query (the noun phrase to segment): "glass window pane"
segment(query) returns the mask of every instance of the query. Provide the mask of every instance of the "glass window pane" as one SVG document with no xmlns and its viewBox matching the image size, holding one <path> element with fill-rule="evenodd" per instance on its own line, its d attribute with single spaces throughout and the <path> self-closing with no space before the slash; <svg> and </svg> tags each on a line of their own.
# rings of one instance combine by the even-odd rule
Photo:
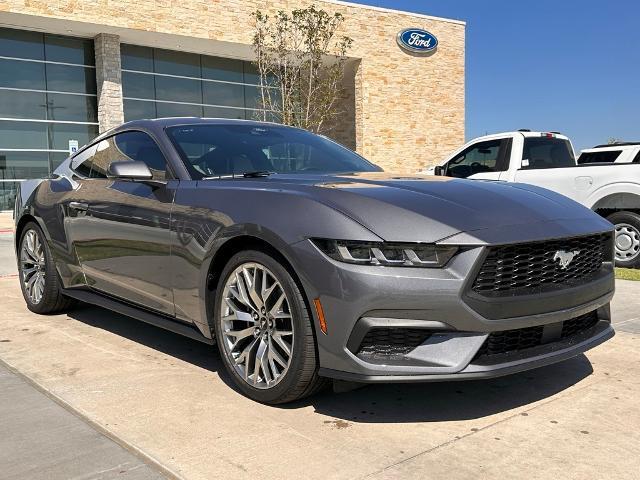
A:
<svg viewBox="0 0 640 480">
<path fill-rule="evenodd" d="M 12 179 L 44 178 L 49 175 L 49 164 L 47 152 L 9 152 L 0 150 L 0 180 Z"/>
<path fill-rule="evenodd" d="M 151 119 L 156 118 L 156 102 L 130 100 L 126 99 L 124 101 L 124 117 L 125 121 L 144 119 Z"/>
<path fill-rule="evenodd" d="M 152 99 L 154 99 L 155 88 L 154 83 L 154 75 L 126 72 L 122 72 L 122 80 L 123 96 L 126 97 Z"/>
<path fill-rule="evenodd" d="M 96 86 L 95 69 L 89 68 L 52 64 L 46 64 L 47 90 L 81 93 L 90 93 L 95 94 L 97 90 Z"/>
<path fill-rule="evenodd" d="M 245 110 L 238 109 L 234 109 L 219 107 L 210 107 L 204 106 L 204 116 L 210 118 L 218 118 L 241 119 L 245 119 Z"/>
<path fill-rule="evenodd" d="M 152 48 L 132 45 L 122 44 L 121 47 L 121 63 L 122 69 L 152 72 L 153 70 L 153 52 Z"/>
<path fill-rule="evenodd" d="M 202 66 L 202 77 L 209 79 L 237 82 L 243 82 L 243 61 L 217 57 L 201 56 Z"/>
<path fill-rule="evenodd" d="M 41 63 L 10 60 L 0 59 L 0 86 L 7 87 L 33 89 L 42 90 L 46 89 L 45 82 L 45 64 Z"/>
<path fill-rule="evenodd" d="M 95 65 L 94 49 L 92 40 L 54 35 L 45 34 L 44 40 L 45 44 L 45 60 L 50 61 L 72 63 L 84 65 Z"/>
<path fill-rule="evenodd" d="M 96 97 L 80 95 L 52 94 L 50 92 L 47 96 L 48 115 L 48 119 L 53 120 L 59 120 L 85 122 L 97 122 L 97 116 Z"/>
<path fill-rule="evenodd" d="M 163 100 L 195 103 L 202 104 L 201 81 L 196 80 L 159 76 L 155 76 L 156 94 L 156 100 Z"/>
<path fill-rule="evenodd" d="M 9 149 L 47 149 L 47 124 L 40 122 L 34 122 L 0 121 L 0 149 L 4 148 Z"/>
<path fill-rule="evenodd" d="M 0 181 L 0 210 L 10 210 L 14 208 L 17 188 L 19 182 L 4 182 Z"/>
<path fill-rule="evenodd" d="M 0 56 L 5 56 L 19 58 L 24 58 L 40 60 L 44 60 L 44 55 L 43 34 L 41 33 L 28 31 L 0 28 Z"/>
<path fill-rule="evenodd" d="M 151 171 L 155 180 L 162 180 L 166 179 L 166 171 L 167 167 L 165 158 L 155 141 L 145 132 L 126 132 L 115 135 L 115 142 L 119 150 L 127 157 L 135 161 L 141 161 L 145 163 Z"/>
<path fill-rule="evenodd" d="M 244 107 L 244 95 L 243 86 L 235 84 L 211 82 L 202 82 L 203 94 L 203 103 L 211 105 L 233 106 Z"/>
<path fill-rule="evenodd" d="M 156 105 L 158 118 L 171 117 L 181 117 L 185 116 L 198 117 L 202 117 L 203 113 L 202 106 L 196 105 L 173 104 L 158 102 Z"/>
<path fill-rule="evenodd" d="M 262 108 L 262 98 L 261 94 L 260 87 L 248 86 L 244 86 L 245 98 L 245 106 L 248 108 Z"/>
<path fill-rule="evenodd" d="M 10 90 L 4 90 L 0 89 L 0 117 L 8 118 L 37 119 L 46 119 L 46 94 L 38 92 L 25 92 Z"/>
<path fill-rule="evenodd" d="M 258 85 L 260 85 L 260 77 L 258 71 L 256 67 L 253 63 L 249 62 L 243 62 L 244 68 L 244 83 L 248 83 Z"/>
<path fill-rule="evenodd" d="M 156 49 L 154 51 L 154 72 L 160 73 L 176 75 L 199 78 L 201 77 L 200 60 L 200 55 L 185 52 Z"/>
<path fill-rule="evenodd" d="M 51 139 L 51 144 L 50 149 L 59 150 L 69 150 L 69 140 L 74 140 L 78 141 L 78 145 L 82 146 L 86 144 L 98 135 L 98 125 L 59 124 L 49 124 L 49 135 Z"/>
</svg>

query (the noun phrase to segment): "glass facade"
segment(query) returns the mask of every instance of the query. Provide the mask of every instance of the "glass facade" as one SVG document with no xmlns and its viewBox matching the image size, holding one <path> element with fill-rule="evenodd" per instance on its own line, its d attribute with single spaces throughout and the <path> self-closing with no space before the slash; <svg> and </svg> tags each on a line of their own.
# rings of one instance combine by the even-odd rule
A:
<svg viewBox="0 0 640 480">
<path fill-rule="evenodd" d="M 243 119 L 259 119 L 259 77 L 251 62 L 123 44 L 121 48 L 122 62 L 122 80 L 125 120 L 179 116 L 215 117 Z"/>
<path fill-rule="evenodd" d="M 95 64 L 93 40 L 45 34 L 37 32 L 0 28 L 0 211 L 13 208 L 17 182 L 30 178 L 40 178 L 48 175 L 68 156 L 71 142 L 77 141 L 80 147 L 98 134 Z"/>
</svg>

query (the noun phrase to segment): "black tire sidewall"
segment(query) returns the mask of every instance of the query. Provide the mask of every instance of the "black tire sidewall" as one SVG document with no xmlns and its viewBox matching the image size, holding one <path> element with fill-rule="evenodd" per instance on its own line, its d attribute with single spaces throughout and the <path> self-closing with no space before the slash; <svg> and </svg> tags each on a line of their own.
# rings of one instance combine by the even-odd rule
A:
<svg viewBox="0 0 640 480">
<path fill-rule="evenodd" d="M 312 334 L 310 315 L 301 293 L 290 273 L 274 258 L 260 251 L 252 250 L 238 253 L 231 258 L 221 273 L 216 290 L 213 317 L 214 326 L 218 347 L 222 361 L 228 374 L 233 378 L 235 384 L 246 396 L 262 403 L 278 403 L 300 384 L 305 356 L 316 355 L 315 348 L 315 342 L 309 342 L 308 336 Z M 230 274 L 240 265 L 248 262 L 253 262 L 263 265 L 273 273 L 282 286 L 288 298 L 294 324 L 294 342 L 292 360 L 285 377 L 274 387 L 267 389 L 258 389 L 246 383 L 235 370 L 227 356 L 223 342 L 220 317 L 220 308 L 225 283 Z"/>
<path fill-rule="evenodd" d="M 634 226 L 640 232 L 640 215 L 633 212 L 620 211 L 612 214 L 607 217 L 608 220 L 615 225 L 625 223 Z M 615 260 L 616 266 L 624 268 L 640 268 L 640 254 L 630 261 L 625 261 Z"/>
</svg>

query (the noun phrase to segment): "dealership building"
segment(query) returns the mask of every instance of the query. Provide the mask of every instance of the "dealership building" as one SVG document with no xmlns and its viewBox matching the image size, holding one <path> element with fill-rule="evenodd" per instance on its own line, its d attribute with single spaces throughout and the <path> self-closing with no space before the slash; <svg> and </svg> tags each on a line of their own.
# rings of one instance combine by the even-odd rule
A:
<svg viewBox="0 0 640 480">
<path fill-rule="evenodd" d="M 0 0 L 0 210 L 12 208 L 17 181 L 47 176 L 74 150 L 104 131 L 128 120 L 177 116 L 197 116 L 254 119 L 259 108 L 259 77 L 251 62 L 254 57 L 252 15 L 257 8 L 266 13 L 303 8 L 312 4 L 301 0 L 259 2 L 231 0 L 55 0 L 46 1 Z M 391 172 L 414 172 L 439 160 L 464 141 L 465 22 L 337 1 L 321 0 L 312 3 L 327 11 L 343 13 L 345 19 L 341 33 L 353 38 L 340 99 L 341 119 L 327 134 Z M 437 41 L 437 47 L 426 54 L 402 47 L 397 35 L 410 27 L 428 31 Z"/>
</svg>

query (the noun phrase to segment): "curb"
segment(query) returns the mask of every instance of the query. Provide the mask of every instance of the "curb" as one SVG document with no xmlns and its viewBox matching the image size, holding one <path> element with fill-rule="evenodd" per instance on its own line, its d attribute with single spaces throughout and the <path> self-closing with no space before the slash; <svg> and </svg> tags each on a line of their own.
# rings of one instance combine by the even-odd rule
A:
<svg viewBox="0 0 640 480">
<path fill-rule="evenodd" d="M 99 433 L 108 438 L 171 480 L 187 480 L 161 463 L 161 462 L 134 445 L 118 437 L 113 433 L 98 423 L 91 419 L 84 413 L 74 407 L 66 401 L 33 379 L 21 372 L 0 357 L 0 364 L 50 399 L 75 416 L 87 424 Z"/>
<path fill-rule="evenodd" d="M 12 229 L 0 229 L 0 234 L 13 233 L 14 233 L 14 230 Z"/>
</svg>

